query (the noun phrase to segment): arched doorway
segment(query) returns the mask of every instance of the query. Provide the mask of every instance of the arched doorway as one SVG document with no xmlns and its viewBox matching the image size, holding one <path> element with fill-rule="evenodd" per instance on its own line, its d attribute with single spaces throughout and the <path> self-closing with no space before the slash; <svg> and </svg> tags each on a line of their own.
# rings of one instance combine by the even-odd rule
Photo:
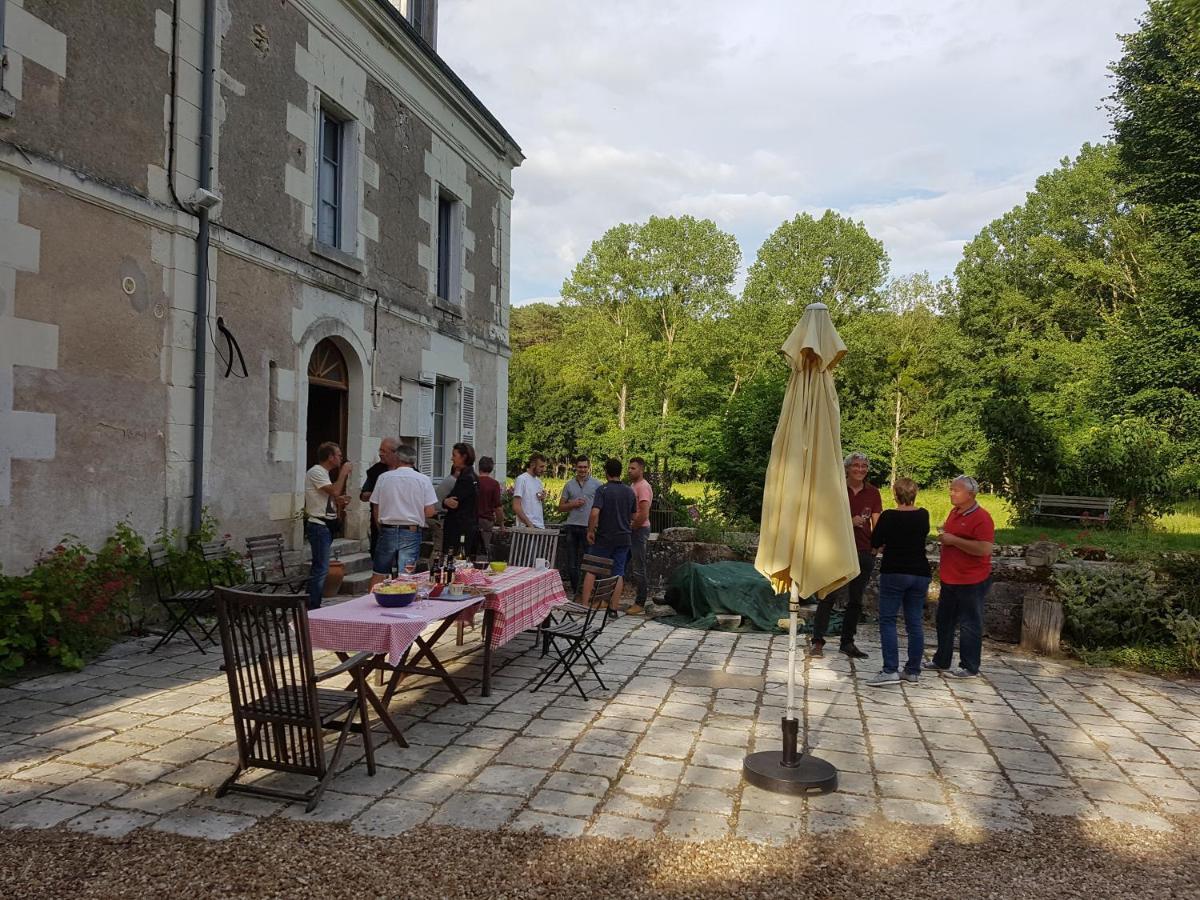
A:
<svg viewBox="0 0 1200 900">
<path fill-rule="evenodd" d="M 308 364 L 308 403 L 306 433 L 307 459 L 306 466 L 310 467 L 317 463 L 317 447 L 327 441 L 335 441 L 346 453 L 349 397 L 349 371 L 344 355 L 332 339 L 327 338 L 316 344 Z"/>
</svg>

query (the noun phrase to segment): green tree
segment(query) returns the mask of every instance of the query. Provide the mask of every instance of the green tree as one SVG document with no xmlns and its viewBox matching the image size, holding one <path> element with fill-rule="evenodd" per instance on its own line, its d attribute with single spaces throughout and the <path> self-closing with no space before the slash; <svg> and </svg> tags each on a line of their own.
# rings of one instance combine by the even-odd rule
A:
<svg viewBox="0 0 1200 900">
<path fill-rule="evenodd" d="M 1166 431 L 1178 444 L 1193 491 L 1200 475 L 1200 359 L 1196 349 L 1200 344 L 1200 90 L 1197 83 L 1200 59 L 1200 4 L 1175 0 L 1152 0 L 1137 32 L 1123 37 L 1124 55 L 1112 66 L 1115 82 L 1111 111 L 1123 175 L 1129 183 L 1131 198 L 1148 209 L 1153 249 L 1149 265 L 1148 285 L 1143 302 L 1120 317 L 1109 341 L 1115 380 L 1122 387 L 1114 405 Z"/>
</svg>

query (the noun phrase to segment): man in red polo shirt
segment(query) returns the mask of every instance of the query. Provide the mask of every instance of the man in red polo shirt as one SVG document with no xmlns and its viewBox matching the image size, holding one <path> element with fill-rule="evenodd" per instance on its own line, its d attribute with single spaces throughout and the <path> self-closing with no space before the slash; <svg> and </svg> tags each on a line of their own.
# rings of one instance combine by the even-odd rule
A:
<svg viewBox="0 0 1200 900">
<path fill-rule="evenodd" d="M 939 575 L 941 590 L 936 616 L 937 650 L 931 661 L 924 663 L 926 669 L 945 672 L 959 678 L 977 677 L 981 663 L 984 605 L 991 582 L 991 559 L 995 530 L 991 515 L 977 503 L 978 482 L 972 477 L 961 475 L 952 481 L 949 491 L 952 507 L 942 530 Z M 959 631 L 959 667 L 951 670 L 955 630 Z"/>
<path fill-rule="evenodd" d="M 871 533 L 882 512 L 882 500 L 879 490 L 866 480 L 869 472 L 869 459 L 864 453 L 854 452 L 844 459 L 849 505 L 861 573 L 846 585 L 819 601 L 813 621 L 809 655 L 814 658 L 823 656 L 825 637 L 834 603 L 841 596 L 846 597 L 846 607 L 843 615 L 840 639 L 840 651 L 851 658 L 860 659 L 868 656 L 855 645 L 856 631 L 862 608 L 862 599 L 875 565 L 875 557 L 871 547 Z"/>
</svg>

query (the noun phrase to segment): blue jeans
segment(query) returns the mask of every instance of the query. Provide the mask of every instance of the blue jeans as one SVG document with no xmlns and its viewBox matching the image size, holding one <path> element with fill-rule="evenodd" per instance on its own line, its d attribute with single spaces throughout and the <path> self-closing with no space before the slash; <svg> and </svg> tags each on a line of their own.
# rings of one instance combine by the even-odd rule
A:
<svg viewBox="0 0 1200 900">
<path fill-rule="evenodd" d="M 391 574 L 394 566 L 397 572 L 403 571 L 405 565 L 416 562 L 419 556 L 422 537 L 422 532 L 382 526 L 380 529 L 372 562 L 373 573 L 386 576 Z"/>
<path fill-rule="evenodd" d="M 961 667 L 972 673 L 978 673 L 981 664 L 984 604 L 991 582 L 990 578 L 982 582 L 968 585 L 942 584 L 936 617 L 938 646 L 932 662 L 940 668 L 950 668 L 953 655 L 955 631 L 959 631 L 959 661 Z"/>
<path fill-rule="evenodd" d="M 312 555 L 311 578 L 309 585 L 308 609 L 317 609 L 321 606 L 324 587 L 328 573 L 333 534 L 328 526 L 306 520 L 305 527 L 306 538 L 310 544 Z"/>
<path fill-rule="evenodd" d="M 595 544 L 589 548 L 589 553 L 598 556 L 611 560 L 613 563 L 611 575 L 620 577 L 624 576 L 631 550 L 630 546 L 611 546 Z"/>
<path fill-rule="evenodd" d="M 923 611 L 930 581 L 930 577 L 895 573 L 881 573 L 879 577 L 879 623 L 884 672 L 895 673 L 899 670 L 898 622 L 899 612 L 903 610 L 907 636 L 907 657 L 904 669 L 906 673 L 919 674 L 924 650 L 923 623 Z"/>
</svg>

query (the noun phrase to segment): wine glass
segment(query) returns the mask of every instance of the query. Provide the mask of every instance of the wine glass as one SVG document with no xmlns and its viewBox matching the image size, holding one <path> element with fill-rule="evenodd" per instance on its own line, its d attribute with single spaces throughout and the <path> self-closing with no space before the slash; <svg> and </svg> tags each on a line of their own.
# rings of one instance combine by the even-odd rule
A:
<svg viewBox="0 0 1200 900">
<path fill-rule="evenodd" d="M 488 568 L 489 560 L 486 555 L 480 555 L 474 558 L 473 565 L 477 571 L 484 571 Z"/>
</svg>

